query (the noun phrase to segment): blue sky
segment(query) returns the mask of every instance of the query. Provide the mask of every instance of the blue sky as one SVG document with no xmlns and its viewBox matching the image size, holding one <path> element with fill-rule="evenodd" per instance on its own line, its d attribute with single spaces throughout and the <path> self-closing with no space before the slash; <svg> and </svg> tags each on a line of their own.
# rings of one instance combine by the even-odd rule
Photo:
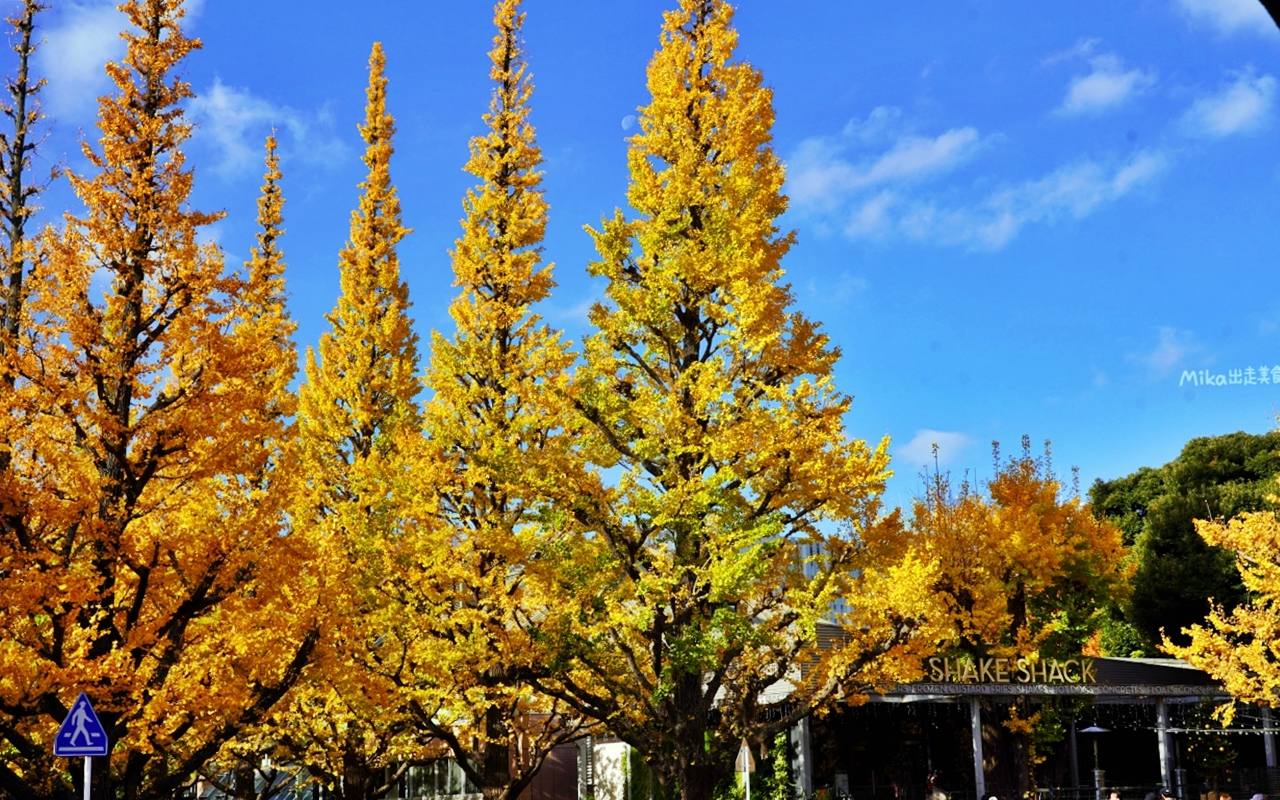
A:
<svg viewBox="0 0 1280 800">
<path fill-rule="evenodd" d="M 851 435 L 871 440 L 891 435 L 896 472 L 887 500 L 908 503 L 935 441 L 943 468 L 991 476 L 990 441 L 1013 451 L 1022 435 L 1052 440 L 1057 470 L 1078 466 L 1083 485 L 1171 460 L 1190 437 L 1274 428 L 1280 369 L 1280 88 L 1280 33 L 1256 0 L 1029 3 L 1010 0 L 916 0 L 910 3 L 748 0 L 738 5 L 739 56 L 762 70 L 776 97 L 775 147 L 787 165 L 791 208 L 783 222 L 800 240 L 784 263 L 798 303 L 843 350 L 836 383 L 856 399 L 846 421 Z M 244 259 L 252 242 L 263 138 L 274 124 L 282 141 L 290 300 L 303 346 L 317 342 L 338 292 L 336 263 L 362 176 L 359 133 L 370 44 L 381 40 L 388 54 L 389 106 L 399 125 L 393 172 L 412 233 L 400 250 L 419 332 L 451 329 L 446 307 L 453 294 L 448 251 L 459 232 L 468 138 L 480 132 L 487 104 L 491 6 L 483 0 L 204 0 L 193 5 L 189 30 L 205 42 L 185 68 L 198 96 L 189 109 L 200 126 L 187 150 L 197 175 L 196 207 L 229 212 L 209 233 L 235 262 Z M 532 116 L 546 160 L 544 184 L 552 210 L 545 250 L 560 285 L 541 313 L 576 340 L 586 331 L 586 309 L 604 288 L 585 274 L 594 250 L 582 229 L 626 202 L 626 137 L 646 96 L 644 74 L 666 4 L 655 0 L 526 0 L 526 39 L 535 85 Z M 101 65 L 120 54 L 120 17 L 111 3 L 82 0 L 46 12 L 38 67 L 50 81 L 45 104 L 52 121 L 42 158 L 80 170 L 79 136 L 94 137 L 95 96 L 109 90 Z M 46 220 L 77 204 L 61 183 L 45 196 Z"/>
</svg>

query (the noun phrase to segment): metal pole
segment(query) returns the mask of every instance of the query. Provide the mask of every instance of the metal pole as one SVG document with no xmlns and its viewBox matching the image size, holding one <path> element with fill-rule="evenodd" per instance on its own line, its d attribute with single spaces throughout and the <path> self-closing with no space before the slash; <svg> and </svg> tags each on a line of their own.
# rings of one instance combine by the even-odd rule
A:
<svg viewBox="0 0 1280 800">
<path fill-rule="evenodd" d="M 979 698 L 971 695 L 970 701 L 975 783 L 975 790 L 977 798 L 981 799 L 985 794 L 985 776 L 983 764 L 982 728 Z"/>
<path fill-rule="evenodd" d="M 744 770 L 745 794 L 745 800 L 750 800 L 751 796 L 750 783 L 750 772 L 749 768 Z"/>
<path fill-rule="evenodd" d="M 83 792 L 83 800 L 90 800 L 91 794 L 92 756 L 84 756 Z"/>
<path fill-rule="evenodd" d="M 1167 703 L 1164 697 L 1156 697 L 1158 750 L 1162 782 L 1163 787 L 1173 789 L 1170 759 L 1171 750 L 1168 731 L 1169 721 Z"/>
<path fill-rule="evenodd" d="M 1080 783 L 1078 749 L 1076 723 L 1074 718 L 1070 724 L 1069 743 L 1069 756 L 1071 775 L 1071 786 L 1078 789 Z"/>
<path fill-rule="evenodd" d="M 1275 769 L 1277 765 L 1275 735 L 1271 731 L 1273 727 L 1273 719 L 1270 708 L 1266 706 L 1262 706 L 1261 711 L 1263 726 L 1266 731 L 1264 735 L 1265 765 L 1269 768 Z"/>
</svg>

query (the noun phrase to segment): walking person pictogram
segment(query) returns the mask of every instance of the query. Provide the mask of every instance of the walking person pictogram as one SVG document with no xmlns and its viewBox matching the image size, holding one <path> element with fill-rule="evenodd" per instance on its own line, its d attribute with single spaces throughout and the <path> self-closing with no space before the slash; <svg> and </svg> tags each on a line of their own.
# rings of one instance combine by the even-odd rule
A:
<svg viewBox="0 0 1280 800">
<path fill-rule="evenodd" d="M 81 736 L 84 736 L 84 744 L 90 746 L 93 744 L 92 733 L 86 726 L 88 719 L 88 713 L 85 708 L 88 704 L 87 698 L 82 697 L 78 700 L 72 715 L 72 721 L 74 728 L 70 743 L 74 746 L 79 742 Z"/>
</svg>

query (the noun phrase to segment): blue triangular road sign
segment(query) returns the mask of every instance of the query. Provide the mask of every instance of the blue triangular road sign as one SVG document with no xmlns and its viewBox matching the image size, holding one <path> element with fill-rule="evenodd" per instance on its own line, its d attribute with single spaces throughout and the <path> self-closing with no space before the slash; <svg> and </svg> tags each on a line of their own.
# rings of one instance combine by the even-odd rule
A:
<svg viewBox="0 0 1280 800">
<path fill-rule="evenodd" d="M 109 751 L 106 733 L 94 711 L 87 696 L 82 691 L 73 705 L 70 712 L 64 720 L 55 738 L 54 755 L 64 757 L 95 756 L 107 756 Z"/>
</svg>

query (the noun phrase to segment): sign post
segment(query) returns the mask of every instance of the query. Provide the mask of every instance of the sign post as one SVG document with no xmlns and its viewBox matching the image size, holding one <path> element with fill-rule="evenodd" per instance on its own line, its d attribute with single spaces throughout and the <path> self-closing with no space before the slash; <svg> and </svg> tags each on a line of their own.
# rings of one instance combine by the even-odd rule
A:
<svg viewBox="0 0 1280 800">
<path fill-rule="evenodd" d="M 61 726 L 54 740 L 54 755 L 61 757 L 75 757 L 80 756 L 84 758 L 84 781 L 83 796 L 84 800 L 90 800 L 90 794 L 92 770 L 92 756 L 107 756 L 109 752 L 106 732 L 93 709 L 88 697 L 81 692 Z"/>
</svg>

